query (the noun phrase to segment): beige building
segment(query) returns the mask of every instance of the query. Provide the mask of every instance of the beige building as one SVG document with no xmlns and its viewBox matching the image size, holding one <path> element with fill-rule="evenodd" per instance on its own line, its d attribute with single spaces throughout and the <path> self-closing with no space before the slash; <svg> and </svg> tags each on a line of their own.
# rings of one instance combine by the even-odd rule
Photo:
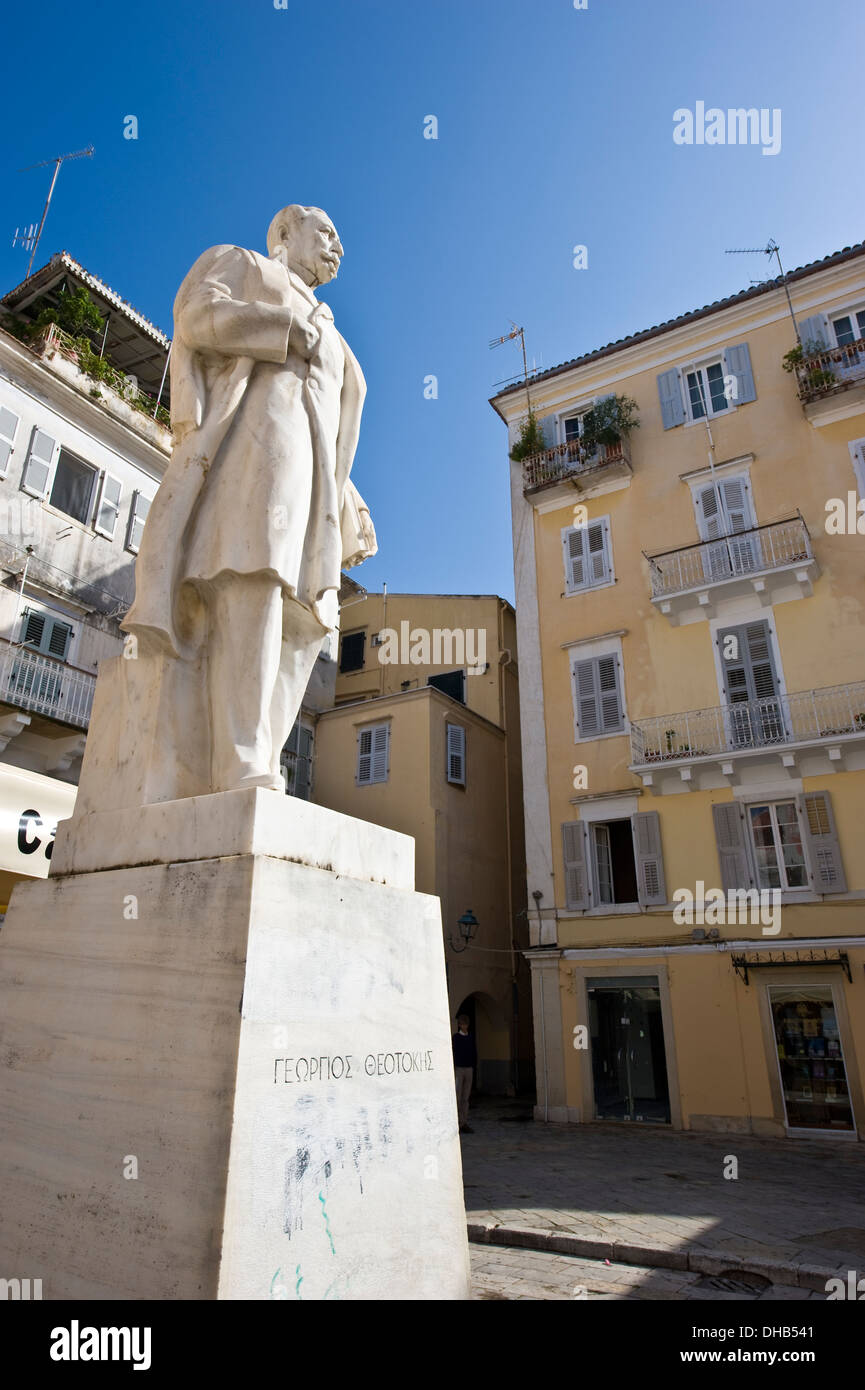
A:
<svg viewBox="0 0 865 1390">
<path fill-rule="evenodd" d="M 478 1086 L 485 1091 L 503 1093 L 532 1084 L 531 1031 L 528 971 L 519 949 L 527 944 L 515 617 L 512 606 L 496 596 L 367 594 L 349 580 L 342 590 L 341 635 L 334 709 L 320 713 L 315 724 L 311 799 L 344 813 L 398 830 L 416 839 L 416 888 L 441 898 L 449 997 L 453 1015 L 464 1009 L 473 1019 L 479 1053 Z M 470 914 L 478 925 L 458 924 Z"/>
<path fill-rule="evenodd" d="M 511 469 L 529 896 L 539 907 L 531 917 L 539 1117 L 560 1121 L 616 1120 L 765 1135 L 865 1137 L 865 864 L 861 851 L 865 780 L 865 248 L 859 245 L 788 274 L 795 325 L 782 281 L 771 281 L 541 373 L 530 384 L 544 443 L 526 444 Z M 517 384 L 493 398 L 514 450 L 526 412 L 526 386 Z"/>
</svg>

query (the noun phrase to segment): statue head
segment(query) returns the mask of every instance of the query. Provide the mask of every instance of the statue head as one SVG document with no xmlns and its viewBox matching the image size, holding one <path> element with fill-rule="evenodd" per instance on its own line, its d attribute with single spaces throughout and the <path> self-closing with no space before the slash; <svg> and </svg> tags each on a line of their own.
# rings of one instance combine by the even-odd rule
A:
<svg viewBox="0 0 865 1390">
<path fill-rule="evenodd" d="M 280 261 L 298 274 L 311 287 L 326 283 L 337 276 L 343 248 L 333 223 L 324 211 L 318 208 L 299 205 L 289 205 L 278 212 L 271 222 L 267 235 L 267 248 L 269 257 Z"/>
</svg>

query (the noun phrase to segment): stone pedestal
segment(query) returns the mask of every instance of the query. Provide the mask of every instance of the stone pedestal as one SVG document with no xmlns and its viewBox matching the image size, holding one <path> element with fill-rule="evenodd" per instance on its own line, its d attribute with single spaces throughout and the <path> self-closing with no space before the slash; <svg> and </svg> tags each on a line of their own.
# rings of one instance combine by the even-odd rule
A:
<svg viewBox="0 0 865 1390">
<path fill-rule="evenodd" d="M 125 814 L 86 813 L 60 825 L 50 879 L 17 886 L 0 940 L 0 1274 L 42 1279 L 45 1299 L 462 1299 L 468 1295 L 467 1250 L 439 903 L 413 891 L 413 841 L 401 835 L 260 788 L 165 803 Z"/>
</svg>

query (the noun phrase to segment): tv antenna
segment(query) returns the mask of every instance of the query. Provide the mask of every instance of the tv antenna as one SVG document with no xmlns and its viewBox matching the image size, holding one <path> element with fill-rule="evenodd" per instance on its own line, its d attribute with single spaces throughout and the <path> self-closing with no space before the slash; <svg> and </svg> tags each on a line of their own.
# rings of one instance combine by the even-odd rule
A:
<svg viewBox="0 0 865 1390">
<path fill-rule="evenodd" d="M 532 411 L 529 383 L 524 329 L 516 325 L 514 321 L 510 321 L 513 330 L 509 333 L 489 342 L 489 348 L 492 349 L 514 339 L 519 338 L 521 343 L 528 412 Z"/>
<path fill-rule="evenodd" d="M 25 248 L 32 250 L 25 279 L 30 277 L 34 259 L 42 234 L 61 164 L 65 161 L 85 157 L 92 157 L 94 151 L 92 146 L 79 151 L 68 153 L 42 161 L 18 172 L 25 172 L 54 164 L 54 171 L 38 230 L 32 225 L 21 232 L 17 228 L 13 245 L 19 241 Z"/>
<path fill-rule="evenodd" d="M 783 268 L 780 257 L 780 248 L 774 238 L 770 238 L 766 246 L 759 248 L 726 249 L 725 254 L 763 254 L 770 256 L 775 255 L 787 299 L 790 315 L 796 336 L 797 342 L 801 344 L 801 339 L 789 291 L 786 273 Z"/>
</svg>

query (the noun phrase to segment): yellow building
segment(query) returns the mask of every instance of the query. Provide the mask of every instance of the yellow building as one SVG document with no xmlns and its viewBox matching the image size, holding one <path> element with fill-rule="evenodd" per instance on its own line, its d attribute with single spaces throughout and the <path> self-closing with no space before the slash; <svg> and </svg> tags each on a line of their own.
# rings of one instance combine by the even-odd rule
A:
<svg viewBox="0 0 865 1390">
<path fill-rule="evenodd" d="M 863 575 L 865 492 L 865 246 L 858 245 L 787 275 L 795 325 L 782 281 L 771 281 L 536 375 L 530 395 L 544 435 L 511 464 L 527 856 L 539 1118 L 558 1121 L 617 1120 L 766 1135 L 865 1137 L 865 857 L 861 853 L 865 784 L 865 648 Z M 523 384 L 505 388 L 492 401 L 517 445 L 527 410 Z M 626 431 L 627 401 L 635 403 L 638 428 Z"/>
<path fill-rule="evenodd" d="M 416 840 L 416 889 L 441 897 L 450 1010 L 471 1015 L 478 1044 L 478 1088 L 491 1093 L 511 1092 L 532 1082 L 529 973 L 520 949 L 527 945 L 515 618 L 512 606 L 496 596 L 368 594 L 348 581 L 341 592 L 341 632 L 334 708 L 318 715 L 314 729 L 312 799 L 337 811 L 409 834 Z M 466 944 L 470 923 L 458 923 L 470 914 L 477 924 Z"/>
</svg>

